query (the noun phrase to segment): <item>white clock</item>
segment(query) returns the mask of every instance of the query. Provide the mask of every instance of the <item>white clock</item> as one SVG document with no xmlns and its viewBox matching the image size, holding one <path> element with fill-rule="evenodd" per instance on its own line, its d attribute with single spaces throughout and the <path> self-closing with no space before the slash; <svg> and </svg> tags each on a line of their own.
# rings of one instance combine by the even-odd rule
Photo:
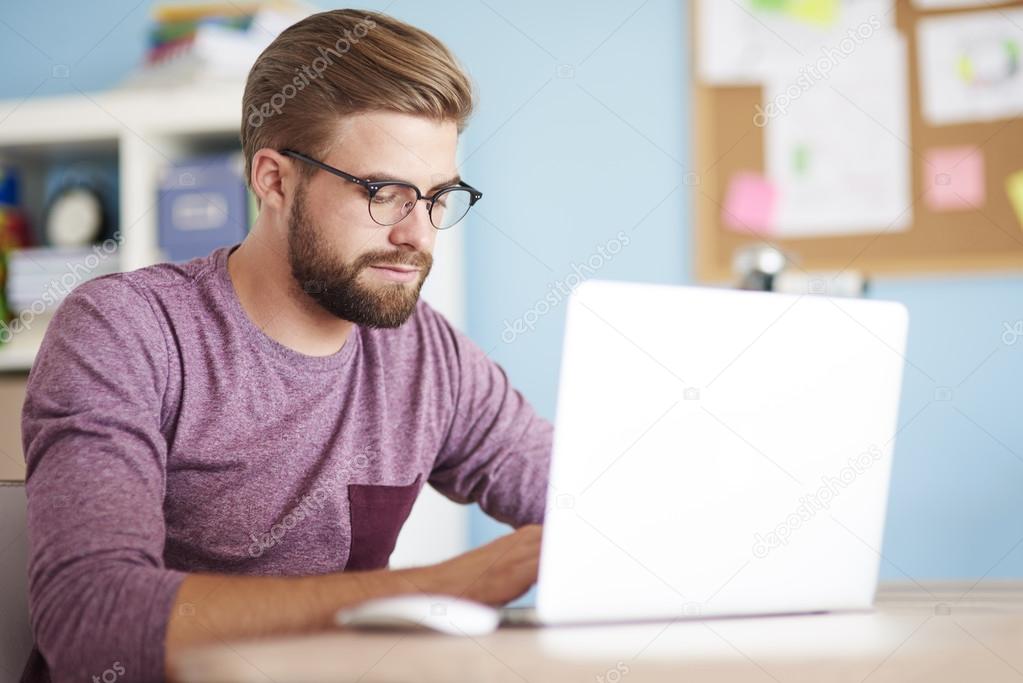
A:
<svg viewBox="0 0 1023 683">
<path fill-rule="evenodd" d="M 103 207 L 99 196 L 92 190 L 82 187 L 71 187 L 62 191 L 53 201 L 47 216 L 45 233 L 48 241 L 52 246 L 69 247 L 77 247 L 89 245 L 99 237 L 103 226 Z"/>
</svg>

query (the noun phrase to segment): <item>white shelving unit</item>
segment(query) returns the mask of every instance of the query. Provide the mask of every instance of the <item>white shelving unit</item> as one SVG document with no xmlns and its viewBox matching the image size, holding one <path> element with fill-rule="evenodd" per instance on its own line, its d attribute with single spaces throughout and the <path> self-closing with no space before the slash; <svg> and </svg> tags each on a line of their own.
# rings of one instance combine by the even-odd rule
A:
<svg viewBox="0 0 1023 683">
<path fill-rule="evenodd" d="M 211 148 L 219 149 L 238 145 L 243 84 L 227 83 L 212 87 L 107 92 L 0 102 L 0 160 L 17 166 L 21 170 L 23 202 L 34 225 L 41 222 L 45 171 L 56 162 L 72 162 L 78 159 L 115 159 L 118 167 L 119 184 L 120 270 L 133 270 L 162 260 L 157 244 L 157 185 L 161 169 L 171 161 Z M 29 370 L 45 325 L 35 324 L 0 348 L 0 371 Z"/>
<path fill-rule="evenodd" d="M 22 175 L 22 200 L 34 225 L 42 219 L 45 170 L 54 163 L 82 158 L 115 159 L 118 167 L 119 186 L 120 270 L 133 270 L 162 261 L 157 239 L 157 188 L 161 170 L 171 161 L 210 151 L 237 147 L 242 115 L 243 82 L 189 87 L 114 91 L 22 100 L 0 101 L 0 161 L 17 165 Z M 468 536 L 467 508 L 453 504 L 427 487 L 420 497 L 400 538 L 392 562 L 395 567 L 438 561 L 465 549 Z M 434 266 L 423 296 L 458 327 L 464 327 L 464 279 L 462 231 L 454 230 L 439 234 Z M 30 328 L 0 347 L 0 372 L 27 372 L 31 367 L 45 330 L 46 319 L 36 318 Z"/>
</svg>

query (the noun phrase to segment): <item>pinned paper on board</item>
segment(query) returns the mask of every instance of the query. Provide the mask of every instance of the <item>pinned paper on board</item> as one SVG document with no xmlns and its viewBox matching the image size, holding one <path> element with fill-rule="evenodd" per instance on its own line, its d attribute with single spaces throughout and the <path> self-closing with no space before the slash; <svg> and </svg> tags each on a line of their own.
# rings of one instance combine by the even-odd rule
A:
<svg viewBox="0 0 1023 683">
<path fill-rule="evenodd" d="M 1001 119 L 1023 115 L 1023 29 L 1023 9 L 1005 9 L 991 11 L 953 14 L 922 19 L 918 25 L 918 60 L 920 67 L 923 115 L 931 123 L 937 125 Z"/>
<path fill-rule="evenodd" d="M 881 23 L 850 51 L 832 50 L 836 27 L 846 28 L 850 7 L 842 1 L 834 18 L 823 8 L 820 22 L 796 18 L 786 0 L 697 0 L 693 34 L 697 42 L 694 95 L 699 131 L 695 154 L 709 178 L 700 201 L 700 214 L 709 219 L 699 235 L 696 270 L 700 278 L 713 282 L 731 276 L 736 252 L 749 245 L 766 244 L 796 255 L 804 269 L 854 263 L 866 272 L 915 272 L 919 270 L 975 270 L 1023 266 L 1023 242 L 1007 239 L 1023 233 L 1023 0 L 894 0 L 878 13 Z M 792 38 L 802 31 L 817 37 L 807 46 Z M 826 69 L 809 68 L 822 56 Z"/>
<path fill-rule="evenodd" d="M 888 32 L 877 35 L 858 49 L 853 59 L 835 69 L 827 81 L 796 90 L 785 77 L 768 79 L 764 89 L 766 176 L 778 189 L 772 234 L 782 237 L 820 237 L 908 229 L 912 218 L 906 42 L 898 33 Z"/>
<path fill-rule="evenodd" d="M 893 29 L 893 0 L 700 0 L 697 13 L 698 57 L 698 74 L 703 81 L 717 85 L 756 85 L 783 68 L 793 79 L 802 72 L 820 75 L 851 56 L 877 33 Z"/>
<path fill-rule="evenodd" d="M 1023 228 L 1023 169 L 1010 175 L 1006 181 L 1006 189 L 1009 199 L 1021 228 Z"/>
<path fill-rule="evenodd" d="M 722 221 L 725 226 L 734 231 L 746 234 L 768 234 L 773 226 L 777 192 L 773 184 L 759 173 L 749 172 L 741 172 L 732 177 L 729 184 L 722 213 Z"/>
<path fill-rule="evenodd" d="M 984 205 L 986 196 L 984 161 L 982 150 L 974 145 L 929 149 L 924 156 L 922 174 L 922 183 L 925 189 L 924 202 L 929 209 L 936 211 L 947 211 L 976 209 Z"/>
</svg>

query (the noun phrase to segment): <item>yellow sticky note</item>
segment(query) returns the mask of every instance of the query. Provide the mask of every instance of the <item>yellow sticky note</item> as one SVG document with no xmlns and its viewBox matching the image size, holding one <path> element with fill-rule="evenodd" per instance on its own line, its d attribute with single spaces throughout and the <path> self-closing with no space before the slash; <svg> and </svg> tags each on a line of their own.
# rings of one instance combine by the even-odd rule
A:
<svg viewBox="0 0 1023 683">
<path fill-rule="evenodd" d="M 797 19 L 808 23 L 827 26 L 835 23 L 837 19 L 839 10 L 839 0 L 789 0 L 786 7 L 787 13 Z"/>
<path fill-rule="evenodd" d="M 1019 223 L 1023 228 L 1023 170 L 1014 173 L 1009 176 L 1006 181 L 1006 189 L 1010 202 L 1014 209 Z"/>
</svg>

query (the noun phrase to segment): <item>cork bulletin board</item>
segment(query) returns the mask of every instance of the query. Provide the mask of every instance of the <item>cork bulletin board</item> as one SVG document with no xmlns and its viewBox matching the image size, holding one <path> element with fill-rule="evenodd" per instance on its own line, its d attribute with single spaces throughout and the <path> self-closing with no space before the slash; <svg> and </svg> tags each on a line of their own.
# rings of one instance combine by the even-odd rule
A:
<svg viewBox="0 0 1023 683">
<path fill-rule="evenodd" d="M 992 10 L 992 6 L 958 9 L 922 9 L 907 0 L 895 0 L 895 25 L 907 41 L 908 76 L 909 152 L 912 219 L 908 229 L 815 237 L 774 237 L 736 231 L 723 224 L 722 211 L 730 179 L 740 172 L 765 170 L 765 130 L 753 124 L 758 105 L 764 103 L 762 86 L 715 86 L 702 81 L 695 67 L 700 54 L 694 46 L 694 151 L 699 183 L 695 188 L 694 258 L 697 278 L 703 282 L 720 282 L 732 279 L 732 258 L 736 250 L 752 244 L 769 244 L 792 256 L 805 270 L 836 271 L 852 268 L 867 275 L 1023 269 L 1023 226 L 1006 189 L 1007 179 L 1023 169 L 1023 117 L 933 126 L 922 113 L 916 27 L 921 18 Z M 981 203 L 956 211 L 932 210 L 922 198 L 927 192 L 925 155 L 928 149 L 973 146 L 982 150 L 985 197 Z M 1023 8 L 1023 1 L 996 4 L 998 10 Z M 692 2 L 692 26 L 698 26 L 698 2 Z M 694 45 L 703 37 L 694 29 Z M 1020 39 L 1023 43 L 1023 24 L 1019 24 Z"/>
</svg>

